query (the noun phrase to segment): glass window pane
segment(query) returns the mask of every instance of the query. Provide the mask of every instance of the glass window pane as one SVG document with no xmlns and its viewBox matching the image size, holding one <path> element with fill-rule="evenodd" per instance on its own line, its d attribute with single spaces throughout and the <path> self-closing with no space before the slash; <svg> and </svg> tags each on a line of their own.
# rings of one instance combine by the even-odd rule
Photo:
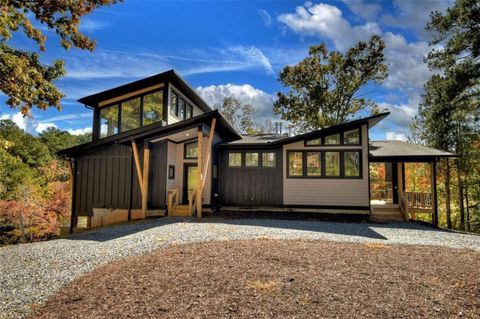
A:
<svg viewBox="0 0 480 319">
<path fill-rule="evenodd" d="M 100 136 L 101 138 L 109 136 L 118 133 L 118 105 L 113 105 L 108 107 L 100 109 Z"/>
<path fill-rule="evenodd" d="M 178 106 L 178 116 L 182 119 L 186 118 L 185 117 L 185 109 L 186 105 L 185 100 L 181 99 L 179 99 Z"/>
<path fill-rule="evenodd" d="M 140 98 L 137 98 L 121 103 L 121 132 L 123 132 L 140 127 Z"/>
<path fill-rule="evenodd" d="M 171 90 L 170 99 L 170 114 L 171 114 L 176 116 L 178 113 L 178 107 L 177 102 L 178 104 L 178 99 L 177 94 L 172 91 Z"/>
<path fill-rule="evenodd" d="M 344 144 L 349 145 L 350 144 L 356 145 L 360 144 L 360 136 L 359 129 L 356 129 L 352 130 L 344 132 Z"/>
<path fill-rule="evenodd" d="M 143 96 L 143 125 L 147 125 L 161 121 L 163 116 L 163 91 L 159 91 Z"/>
<path fill-rule="evenodd" d="M 229 166 L 232 167 L 238 167 L 242 166 L 242 161 L 241 154 L 243 153 L 229 153 Z"/>
<path fill-rule="evenodd" d="M 319 152 L 307 152 L 307 176 L 321 176 L 321 153 Z"/>
<path fill-rule="evenodd" d="M 291 176 L 302 176 L 303 174 L 303 153 L 301 152 L 290 152 L 288 158 L 288 175 Z"/>
<path fill-rule="evenodd" d="M 317 138 L 319 139 L 308 140 L 306 143 L 306 145 L 310 146 L 315 145 L 321 145 L 321 138 Z"/>
<path fill-rule="evenodd" d="M 344 152 L 344 168 L 345 176 L 353 177 L 357 177 L 360 176 L 360 153 L 356 151 L 354 152 Z"/>
<path fill-rule="evenodd" d="M 340 152 L 325 152 L 326 177 L 327 176 L 340 176 Z"/>
<path fill-rule="evenodd" d="M 198 156 L 198 142 L 196 141 L 194 142 L 192 142 L 185 144 L 185 158 L 197 158 Z"/>
<path fill-rule="evenodd" d="M 186 117 L 187 119 L 192 117 L 193 115 L 193 109 L 192 105 L 188 104 L 186 110 Z"/>
<path fill-rule="evenodd" d="M 331 135 L 325 137 L 325 144 L 328 145 L 339 145 L 340 143 L 340 133 Z"/>
<path fill-rule="evenodd" d="M 275 167 L 276 165 L 276 154 L 274 153 L 263 153 L 262 156 L 262 163 L 263 167 Z"/>
<path fill-rule="evenodd" d="M 245 164 L 248 167 L 255 167 L 259 165 L 259 157 L 258 153 L 246 153 Z"/>
</svg>

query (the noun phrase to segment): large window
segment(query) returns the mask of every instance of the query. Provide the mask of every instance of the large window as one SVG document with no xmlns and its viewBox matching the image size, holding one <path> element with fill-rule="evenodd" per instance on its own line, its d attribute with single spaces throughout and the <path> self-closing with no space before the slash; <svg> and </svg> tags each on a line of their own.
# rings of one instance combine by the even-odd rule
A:
<svg viewBox="0 0 480 319">
<path fill-rule="evenodd" d="M 192 105 L 188 104 L 187 103 L 185 118 L 188 119 L 192 117 L 193 117 L 193 109 Z"/>
<path fill-rule="evenodd" d="M 118 123 L 119 113 L 118 115 L 119 109 L 119 105 L 114 105 L 100 109 L 100 136 L 101 138 L 109 136 L 118 133 L 118 127 L 119 121 Z"/>
<path fill-rule="evenodd" d="M 192 142 L 183 144 L 185 145 L 184 154 L 185 159 L 194 159 L 198 158 L 198 142 L 196 141 Z"/>
<path fill-rule="evenodd" d="M 245 156 L 245 166 L 250 167 L 258 167 L 259 165 L 259 157 L 258 153 L 246 153 Z"/>
<path fill-rule="evenodd" d="M 347 145 L 359 145 L 360 143 L 360 133 L 359 129 L 355 129 L 348 131 L 344 132 L 344 144 Z"/>
<path fill-rule="evenodd" d="M 276 153 L 270 152 L 264 152 L 266 153 L 262 153 L 262 166 L 265 167 L 275 167 L 276 165 Z"/>
<path fill-rule="evenodd" d="M 178 117 L 182 118 L 180 119 L 185 119 L 185 111 L 186 105 L 185 100 L 184 100 L 180 98 L 178 104 Z"/>
<path fill-rule="evenodd" d="M 359 177 L 360 175 L 360 152 L 356 151 L 347 151 L 349 152 L 344 152 L 344 176 L 349 177 Z"/>
<path fill-rule="evenodd" d="M 288 176 L 302 176 L 303 174 L 303 152 L 289 152 L 288 155 Z"/>
<path fill-rule="evenodd" d="M 163 91 L 159 91 L 149 94 L 148 94 L 143 97 L 143 125 L 147 125 L 161 121 L 163 117 Z"/>
<path fill-rule="evenodd" d="M 306 166 L 307 164 L 307 171 L 306 169 L 307 176 L 321 176 L 321 152 L 307 152 L 307 161 Z"/>
<path fill-rule="evenodd" d="M 178 115 L 178 98 L 177 94 L 172 91 L 170 93 L 170 114 L 176 116 Z"/>
<path fill-rule="evenodd" d="M 321 138 L 319 138 L 315 139 L 306 141 L 306 145 L 309 146 L 314 146 L 321 145 L 322 143 Z"/>
<path fill-rule="evenodd" d="M 242 153 L 238 152 L 234 153 L 234 152 L 228 154 L 228 161 L 229 167 L 241 167 L 242 165 Z"/>
<path fill-rule="evenodd" d="M 141 105 L 140 107 L 141 99 L 136 97 L 135 99 L 129 100 L 121 104 L 121 132 L 123 132 L 140 127 L 140 123 L 141 113 L 140 115 Z"/>
<path fill-rule="evenodd" d="M 340 152 L 325 152 L 325 175 L 328 176 L 340 176 Z"/>
</svg>

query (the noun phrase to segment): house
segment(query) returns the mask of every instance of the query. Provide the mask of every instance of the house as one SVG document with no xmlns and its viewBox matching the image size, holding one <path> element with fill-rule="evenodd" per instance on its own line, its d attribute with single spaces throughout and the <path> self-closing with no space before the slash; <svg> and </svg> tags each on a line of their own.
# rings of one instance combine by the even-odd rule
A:
<svg viewBox="0 0 480 319">
<path fill-rule="evenodd" d="M 390 114 L 387 113 L 371 116 L 300 135 L 287 137 L 279 134 L 242 137 L 217 111 L 212 109 L 174 70 L 160 74 L 79 99 L 88 108 L 93 110 L 92 141 L 58 152 L 71 163 L 73 181 L 71 230 L 82 218 L 91 227 L 127 220 L 166 215 L 202 216 L 204 210 L 228 209 L 243 210 L 307 211 L 328 213 L 371 214 L 381 210 L 392 209 L 407 218 L 417 213 L 428 213 L 437 216 L 436 183 L 436 163 L 439 158 L 455 155 L 418 145 L 394 141 L 373 142 L 369 141 L 369 130 Z M 432 191 L 427 194 L 406 194 L 405 189 L 404 165 L 407 161 L 432 163 Z M 382 196 L 377 193 L 373 199 L 370 189 L 369 165 L 373 162 L 383 162 L 388 172 L 386 185 L 389 185 Z M 371 203 L 382 204 L 379 208 Z"/>
</svg>

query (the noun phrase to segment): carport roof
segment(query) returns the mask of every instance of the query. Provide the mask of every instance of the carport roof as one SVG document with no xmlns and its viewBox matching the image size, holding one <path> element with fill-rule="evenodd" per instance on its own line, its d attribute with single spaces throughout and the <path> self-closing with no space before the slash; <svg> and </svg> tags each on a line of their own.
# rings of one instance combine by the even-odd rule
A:
<svg viewBox="0 0 480 319">
<path fill-rule="evenodd" d="M 454 157 L 458 156 L 452 153 L 425 146 L 402 141 L 390 140 L 386 140 L 384 141 L 371 141 L 369 145 L 369 157 L 373 160 L 399 160 L 399 161 L 411 159 L 420 159 L 433 160 L 440 157 Z"/>
</svg>

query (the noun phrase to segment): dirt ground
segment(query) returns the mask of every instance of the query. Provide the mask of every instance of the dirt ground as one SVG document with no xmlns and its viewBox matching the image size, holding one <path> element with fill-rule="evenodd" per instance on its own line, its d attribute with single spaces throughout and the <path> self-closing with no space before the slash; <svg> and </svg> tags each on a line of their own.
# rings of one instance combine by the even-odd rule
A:
<svg viewBox="0 0 480 319">
<path fill-rule="evenodd" d="M 436 247 L 390 246 L 375 244 L 353 244 L 318 241 L 287 241 L 260 239 L 260 240 L 216 242 L 169 247 L 140 257 L 133 257 L 101 267 L 64 287 L 36 312 L 33 318 L 355 318 L 480 318 L 480 253 Z"/>
</svg>

